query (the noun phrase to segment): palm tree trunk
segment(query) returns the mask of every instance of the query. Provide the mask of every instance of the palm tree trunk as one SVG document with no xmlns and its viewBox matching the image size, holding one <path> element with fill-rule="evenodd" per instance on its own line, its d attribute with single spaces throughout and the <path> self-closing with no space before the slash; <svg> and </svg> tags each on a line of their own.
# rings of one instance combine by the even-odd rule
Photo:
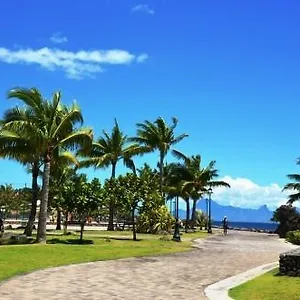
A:
<svg viewBox="0 0 300 300">
<path fill-rule="evenodd" d="M 84 242 L 83 241 L 83 234 L 84 230 L 85 220 L 81 220 L 80 225 L 81 228 L 80 233 L 80 243 Z"/>
<path fill-rule="evenodd" d="M 32 170 L 32 197 L 31 208 L 29 217 L 24 233 L 27 236 L 31 236 L 32 234 L 32 230 L 34 225 L 36 214 L 37 207 L 38 193 L 38 181 L 37 183 L 39 171 L 39 167 L 37 163 L 34 163 Z"/>
<path fill-rule="evenodd" d="M 195 226 L 196 222 L 196 208 L 197 200 L 199 199 L 193 199 L 192 214 L 191 220 L 192 226 Z"/>
<path fill-rule="evenodd" d="M 66 235 L 67 235 L 68 223 L 68 211 L 65 211 L 64 219 L 65 217 L 64 223 L 63 234 Z"/>
<path fill-rule="evenodd" d="M 160 169 L 160 190 L 162 197 L 164 197 L 163 188 L 163 175 L 164 177 L 163 170 L 164 157 L 164 153 L 162 150 L 160 153 L 160 154 L 159 171 Z"/>
<path fill-rule="evenodd" d="M 113 221 L 114 215 L 114 203 L 115 203 L 114 199 L 111 198 L 109 204 L 109 221 L 107 230 L 110 231 L 114 231 L 114 225 Z M 111 179 L 115 179 L 116 173 L 116 162 L 112 163 L 112 172 Z"/>
<path fill-rule="evenodd" d="M 132 217 L 133 231 L 133 240 L 136 241 L 137 239 L 136 231 L 135 220 L 135 216 L 134 214 L 135 210 L 133 207 L 132 212 Z"/>
<path fill-rule="evenodd" d="M 187 232 L 189 227 L 190 211 L 190 207 L 189 198 L 184 200 L 186 201 L 186 218 L 185 231 Z"/>
<path fill-rule="evenodd" d="M 56 230 L 61 230 L 61 211 L 60 207 L 57 207 L 57 213 L 56 226 Z"/>
<path fill-rule="evenodd" d="M 47 215 L 48 203 L 49 187 L 50 173 L 51 163 L 51 159 L 49 154 L 48 154 L 45 159 L 43 177 L 42 197 L 41 198 L 40 211 L 39 215 L 38 228 L 36 242 L 39 243 L 46 243 L 46 235 Z"/>
</svg>

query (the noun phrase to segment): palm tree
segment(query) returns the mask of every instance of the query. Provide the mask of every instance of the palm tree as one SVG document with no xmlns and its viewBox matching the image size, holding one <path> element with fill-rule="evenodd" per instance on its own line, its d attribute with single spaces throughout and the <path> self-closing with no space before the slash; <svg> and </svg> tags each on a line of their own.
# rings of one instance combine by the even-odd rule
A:
<svg viewBox="0 0 300 300">
<path fill-rule="evenodd" d="M 36 89 L 29 89 L 17 88 L 10 91 L 8 95 L 9 98 L 17 98 L 25 104 L 26 111 L 29 115 L 25 117 L 20 114 L 19 119 L 12 120 L 2 125 L 2 129 L 6 131 L 6 136 L 13 135 L 20 132 L 24 138 L 33 140 L 36 147 L 42 158 L 44 167 L 43 172 L 43 178 L 41 202 L 37 235 L 36 242 L 46 242 L 46 228 L 49 187 L 49 183 L 51 167 L 56 151 L 74 150 L 91 142 L 92 138 L 92 130 L 88 128 L 75 127 L 78 123 L 82 126 L 83 118 L 80 109 L 75 103 L 70 107 L 66 106 L 61 103 L 61 95 L 59 91 L 54 94 L 51 102 L 43 99 L 41 93 Z"/>
<path fill-rule="evenodd" d="M 42 160 L 38 149 L 34 139 L 28 138 L 22 134 L 22 128 L 15 128 L 15 132 L 10 131 L 0 128 L 0 156 L 18 161 L 20 163 L 25 166 L 30 172 L 32 176 L 32 193 L 31 208 L 29 218 L 24 232 L 27 236 L 31 236 L 36 214 L 39 187 L 38 186 L 38 179 L 40 168 L 42 165 Z M 1 120 L 1 124 L 5 125 L 5 124 L 15 120 L 25 119 L 30 116 L 30 112 L 25 109 L 21 109 L 17 107 L 16 108 L 10 109 L 5 112 L 3 120 Z"/>
<path fill-rule="evenodd" d="M 191 196 L 188 189 L 183 188 L 184 181 L 191 177 L 188 171 L 184 164 L 176 163 L 172 163 L 167 165 L 166 165 L 164 169 L 165 179 L 164 191 L 167 195 L 167 200 L 171 200 L 175 198 L 178 199 L 180 198 L 184 200 L 186 204 L 186 217 L 185 230 L 188 231 L 188 225 L 190 217 L 190 202 L 189 200 Z"/>
<path fill-rule="evenodd" d="M 134 144 L 128 146 L 128 138 L 120 129 L 117 121 L 115 119 L 115 123 L 112 130 L 111 134 L 110 134 L 103 130 L 103 135 L 95 142 L 91 146 L 87 151 L 81 151 L 81 155 L 85 156 L 86 158 L 80 162 L 81 167 L 85 167 L 106 168 L 111 166 L 111 179 L 115 179 L 116 175 L 116 169 L 117 163 L 121 160 L 123 160 L 125 166 L 132 170 L 136 174 L 135 166 L 132 157 L 140 153 L 139 146 Z M 114 230 L 113 222 L 114 212 L 114 203 L 112 198 L 109 204 L 109 219 L 108 230 Z"/>
<path fill-rule="evenodd" d="M 190 198 L 193 202 L 192 211 L 192 223 L 195 223 L 196 211 L 196 205 L 198 200 L 208 191 L 209 187 L 225 187 L 229 188 L 231 186 L 229 184 L 223 181 L 213 180 L 218 177 L 218 170 L 215 169 L 215 161 L 210 162 L 207 167 L 203 168 L 201 166 L 201 156 L 199 155 L 188 157 L 183 154 L 179 151 L 173 150 L 173 155 L 179 159 L 183 160 L 183 164 L 174 164 L 173 173 L 177 179 L 179 186 L 179 190 L 187 204 L 187 224 L 189 221 L 189 204 Z"/>
<path fill-rule="evenodd" d="M 182 134 L 176 137 L 174 132 L 178 122 L 177 118 L 172 118 L 172 124 L 168 125 L 162 117 L 158 117 L 153 123 L 147 120 L 142 123 L 137 123 L 137 136 L 130 139 L 132 141 L 137 143 L 141 145 L 141 149 L 143 149 L 143 152 L 152 152 L 158 149 L 159 153 L 159 159 L 160 183 L 160 190 L 163 196 L 164 162 L 165 158 L 171 147 L 179 142 L 189 135 L 185 134 Z"/>
<path fill-rule="evenodd" d="M 295 202 L 300 200 L 300 174 L 290 174 L 286 176 L 291 180 L 296 181 L 287 184 L 284 186 L 283 191 L 291 190 L 293 191 L 297 191 L 296 193 L 289 195 L 287 203 L 289 204 L 293 204 Z M 300 165 L 300 158 L 298 158 L 296 163 L 298 164 L 296 165 Z"/>
</svg>

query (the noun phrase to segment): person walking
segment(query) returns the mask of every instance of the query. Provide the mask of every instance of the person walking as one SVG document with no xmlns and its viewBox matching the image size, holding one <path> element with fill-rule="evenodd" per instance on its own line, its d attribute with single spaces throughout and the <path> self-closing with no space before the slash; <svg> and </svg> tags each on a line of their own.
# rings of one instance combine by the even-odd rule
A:
<svg viewBox="0 0 300 300">
<path fill-rule="evenodd" d="M 226 216 L 224 216 L 224 218 L 222 222 L 223 223 L 223 227 L 224 235 L 227 235 L 228 225 L 228 220 Z"/>
</svg>

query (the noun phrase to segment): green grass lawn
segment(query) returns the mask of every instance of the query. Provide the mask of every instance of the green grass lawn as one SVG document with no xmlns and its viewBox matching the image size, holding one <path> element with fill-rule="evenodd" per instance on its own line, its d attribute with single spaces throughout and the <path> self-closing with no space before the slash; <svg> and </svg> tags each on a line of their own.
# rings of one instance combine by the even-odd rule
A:
<svg viewBox="0 0 300 300">
<path fill-rule="evenodd" d="M 300 299 L 300 278 L 295 277 L 281 276 L 277 276 L 278 268 L 256 278 L 241 285 L 230 290 L 229 293 L 230 297 L 236 300 L 281 300 L 285 299 L 292 300 Z"/>
<path fill-rule="evenodd" d="M 63 236 L 54 232 L 49 232 L 46 245 L 39 244 L 19 245 L 0 246 L 0 280 L 6 279 L 14 275 L 26 273 L 39 269 L 76 263 L 123 258 L 138 256 L 157 255 L 185 251 L 190 250 L 192 245 L 191 241 L 196 238 L 205 237 L 207 233 L 201 232 L 181 235 L 183 242 L 179 243 L 171 241 L 160 240 L 161 235 L 137 234 L 139 241 L 132 241 L 132 232 L 126 232 L 88 231 L 84 233 L 84 240 L 92 242 L 92 244 L 76 244 L 79 238 L 79 234 L 68 236 Z"/>
</svg>

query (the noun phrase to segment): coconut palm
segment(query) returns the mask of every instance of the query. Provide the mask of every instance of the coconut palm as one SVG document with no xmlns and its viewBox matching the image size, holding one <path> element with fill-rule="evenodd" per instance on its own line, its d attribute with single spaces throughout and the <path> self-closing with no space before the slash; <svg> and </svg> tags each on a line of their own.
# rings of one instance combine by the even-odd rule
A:
<svg viewBox="0 0 300 300">
<path fill-rule="evenodd" d="M 187 168 L 183 164 L 177 163 L 172 163 L 165 166 L 164 170 L 165 178 L 164 191 L 167 195 L 167 200 L 171 200 L 175 198 L 178 199 L 180 198 L 184 200 L 186 204 L 186 217 L 185 230 L 188 231 L 188 225 L 190 217 L 190 199 L 191 195 L 189 190 L 183 188 L 183 185 L 186 180 L 191 178 Z"/>
<path fill-rule="evenodd" d="M 81 152 L 80 154 L 86 157 L 80 162 L 81 167 L 89 167 L 93 166 L 95 168 L 106 168 L 111 166 L 111 179 L 115 179 L 116 175 L 116 169 L 117 163 L 121 160 L 123 160 L 124 165 L 136 173 L 135 166 L 132 157 L 140 153 L 140 146 L 133 144 L 128 146 L 128 138 L 120 129 L 117 121 L 115 119 L 115 123 L 112 130 L 111 134 L 103 130 L 103 135 L 95 142 L 91 145 L 90 149 Z M 112 198 L 109 204 L 109 219 L 108 230 L 114 230 L 113 222 L 114 212 L 114 203 Z"/>
<path fill-rule="evenodd" d="M 207 192 L 210 187 L 225 187 L 229 188 L 231 186 L 229 184 L 223 181 L 213 180 L 218 177 L 218 170 L 215 169 L 215 161 L 211 161 L 208 166 L 203 168 L 201 165 L 201 156 L 199 155 L 188 157 L 180 152 L 173 150 L 173 155 L 179 159 L 183 160 L 183 163 L 174 164 L 173 171 L 173 176 L 177 177 L 178 182 L 179 186 L 178 186 L 180 193 L 184 195 L 183 199 L 184 198 L 187 204 L 187 224 L 189 221 L 189 204 L 190 198 L 193 202 L 192 211 L 192 223 L 195 223 L 195 219 L 196 205 L 198 200 Z"/>
<path fill-rule="evenodd" d="M 92 138 L 92 130 L 88 128 L 75 127 L 78 123 L 82 126 L 83 118 L 80 109 L 75 103 L 70 107 L 66 106 L 61 103 L 61 96 L 60 92 L 55 92 L 51 101 L 44 100 L 40 92 L 36 89 L 29 89 L 17 88 L 10 91 L 8 95 L 9 98 L 17 98 L 22 101 L 25 105 L 27 116 L 20 114 L 18 119 L 14 119 L 2 125 L 2 130 L 4 130 L 6 139 L 9 136 L 13 137 L 17 134 L 22 133 L 22 137 L 33 140 L 43 162 L 43 178 L 41 202 L 37 235 L 37 242 L 46 242 L 46 227 L 49 189 L 49 183 L 51 167 L 56 151 L 74 150 L 91 142 Z"/>
<path fill-rule="evenodd" d="M 158 163 L 160 174 L 160 190 L 163 195 L 164 166 L 164 161 L 170 149 L 173 146 L 189 135 L 185 134 L 182 134 L 178 136 L 175 136 L 175 131 L 178 121 L 176 118 L 172 118 L 172 125 L 167 124 L 163 118 L 159 116 L 153 123 L 147 120 L 142 123 L 137 123 L 137 136 L 130 139 L 132 141 L 137 143 L 141 145 L 141 149 L 143 149 L 143 152 L 148 152 L 159 151 L 159 163 Z"/>
<path fill-rule="evenodd" d="M 288 196 L 288 200 L 287 202 L 288 204 L 292 204 L 297 201 L 300 201 L 300 174 L 290 174 L 286 176 L 291 180 L 296 181 L 287 184 L 284 186 L 283 191 L 287 191 L 290 190 L 295 191 L 297 192 Z M 300 158 L 298 158 L 297 163 L 297 165 L 300 165 Z"/>
</svg>

